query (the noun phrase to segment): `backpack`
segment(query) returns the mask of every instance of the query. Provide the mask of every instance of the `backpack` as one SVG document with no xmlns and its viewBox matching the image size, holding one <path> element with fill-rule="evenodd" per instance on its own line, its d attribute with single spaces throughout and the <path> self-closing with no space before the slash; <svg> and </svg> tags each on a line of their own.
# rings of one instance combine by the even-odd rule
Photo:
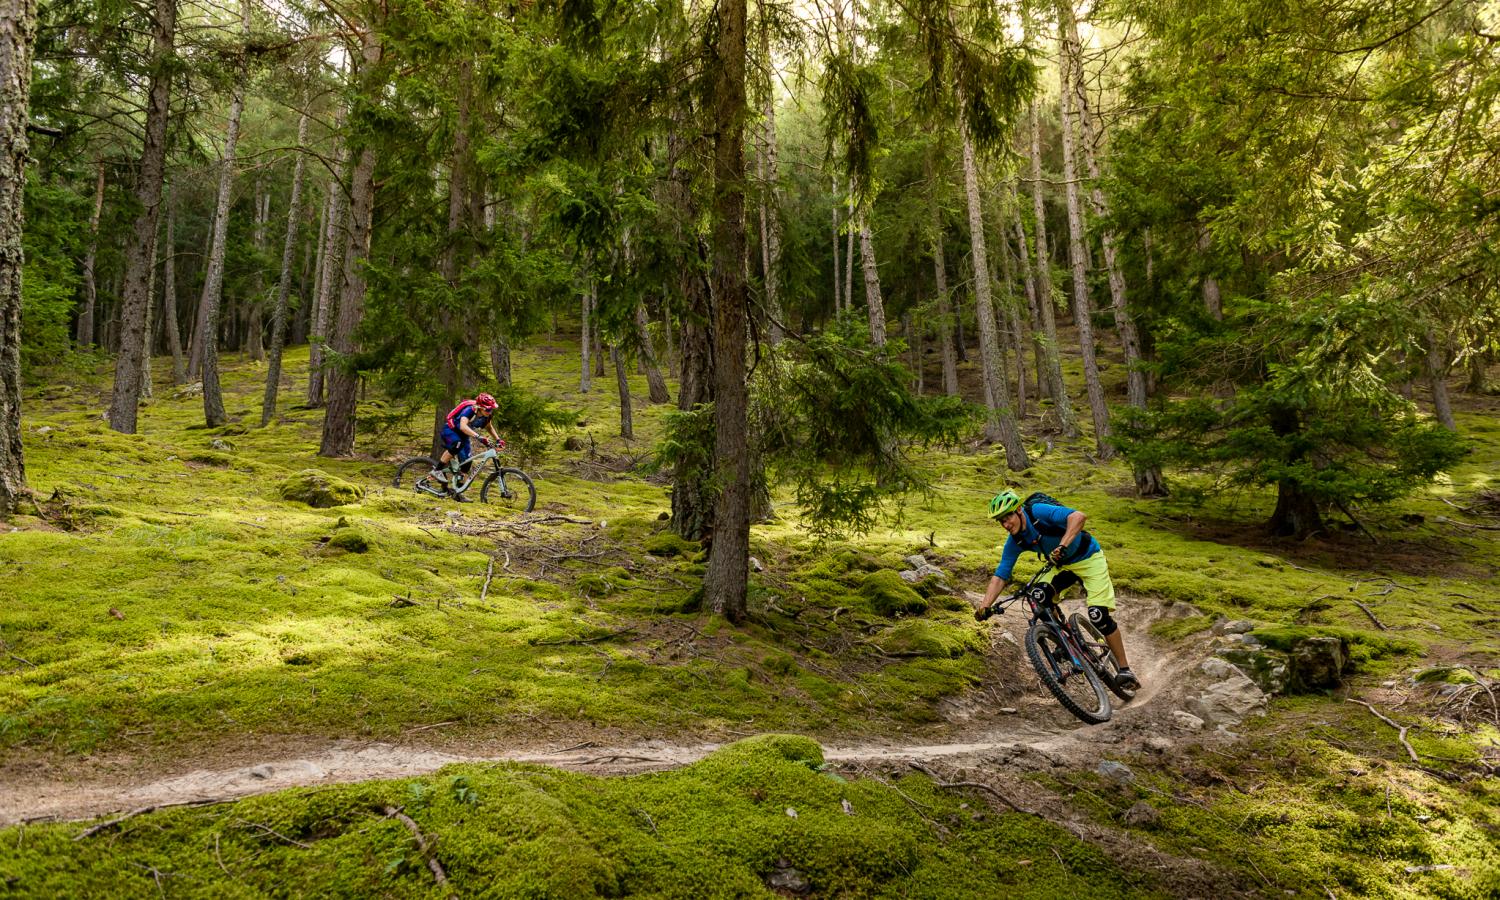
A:
<svg viewBox="0 0 1500 900">
<path fill-rule="evenodd" d="M 458 428 L 458 421 L 461 412 L 466 407 L 474 407 L 473 401 L 469 400 L 463 400 L 456 407 L 447 414 L 446 423 L 447 427 L 456 431 Z M 473 418 L 475 414 L 472 414 L 468 417 Z M 477 415 L 477 408 L 475 412 Z"/>
<path fill-rule="evenodd" d="M 1032 527 L 1036 528 L 1039 534 L 1044 534 L 1048 536 L 1059 537 L 1066 533 L 1066 529 L 1057 527 L 1037 520 L 1032 511 L 1032 506 L 1038 503 L 1057 506 L 1065 506 L 1059 500 L 1041 491 L 1035 491 L 1026 496 L 1022 503 Z M 1076 551 L 1064 563 L 1069 562 L 1088 547 L 1092 539 L 1091 535 L 1086 531 L 1081 531 L 1075 540 Z"/>
</svg>

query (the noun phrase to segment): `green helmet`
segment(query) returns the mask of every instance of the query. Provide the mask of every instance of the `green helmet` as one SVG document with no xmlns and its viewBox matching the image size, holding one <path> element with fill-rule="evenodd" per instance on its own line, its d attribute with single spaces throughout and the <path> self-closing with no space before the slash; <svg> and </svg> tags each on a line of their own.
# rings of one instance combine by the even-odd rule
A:
<svg viewBox="0 0 1500 900">
<path fill-rule="evenodd" d="M 998 520 L 1021 507 L 1023 500 L 1012 490 L 1006 490 L 994 496 L 989 505 L 989 517 Z"/>
</svg>

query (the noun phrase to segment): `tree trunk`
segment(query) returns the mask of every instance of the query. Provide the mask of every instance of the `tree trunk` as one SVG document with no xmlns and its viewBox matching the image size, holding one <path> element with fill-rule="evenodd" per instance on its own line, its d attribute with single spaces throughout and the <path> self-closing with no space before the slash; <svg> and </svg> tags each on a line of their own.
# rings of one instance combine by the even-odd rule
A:
<svg viewBox="0 0 1500 900">
<path fill-rule="evenodd" d="M 1110 431 L 1109 412 L 1101 384 L 1091 320 L 1091 306 L 1088 294 L 1084 224 L 1075 161 L 1073 96 L 1069 85 L 1071 64 L 1068 60 L 1068 42 L 1060 38 L 1060 47 L 1064 61 L 1060 71 L 1061 83 L 1061 127 L 1064 174 L 1069 222 L 1069 242 L 1072 272 L 1075 319 L 1083 361 L 1086 387 L 1095 431 L 1097 454 L 1102 460 L 1114 456 L 1114 449 L 1108 442 Z"/>
<path fill-rule="evenodd" d="M 105 162 L 101 157 L 96 165 L 95 197 L 90 219 L 89 243 L 82 264 L 84 303 L 77 325 L 76 343 L 81 349 L 95 344 L 95 316 L 97 299 L 96 266 L 100 221 L 105 190 Z"/>
<path fill-rule="evenodd" d="M 937 298 L 938 329 L 942 367 L 944 391 L 947 396 L 958 396 L 959 392 L 956 357 L 954 347 L 953 311 L 950 301 L 941 215 L 937 200 L 936 177 L 928 195 L 932 223 L 932 248 Z"/>
<path fill-rule="evenodd" d="M 761 243 L 766 309 L 769 320 L 767 330 L 768 341 L 774 346 L 783 339 L 780 281 L 781 255 L 781 226 L 778 212 L 779 204 L 777 198 L 778 168 L 773 63 L 769 48 L 769 22 L 767 16 L 761 15 L 761 63 L 767 67 L 767 77 L 763 100 L 763 141 L 760 158 L 761 197 L 760 208 Z M 653 387 L 653 402 L 665 402 L 656 400 Z"/>
<path fill-rule="evenodd" d="M 1023 276 L 1032 345 L 1038 395 L 1049 394 L 1048 350 L 1041 323 L 1035 274 L 1031 264 L 1027 240 L 1019 213 L 1011 221 L 1011 228 L 1015 237 L 1019 262 Z"/>
<path fill-rule="evenodd" d="M 250 296 L 245 303 L 245 330 L 243 347 L 244 353 L 251 361 L 260 362 L 265 360 L 264 332 L 263 275 L 263 266 L 258 263 L 253 274 Z M 262 180 L 257 178 L 254 197 L 255 207 L 253 242 L 258 260 L 264 260 L 266 248 L 266 233 L 269 222 L 270 196 Z"/>
<path fill-rule="evenodd" d="M 1466 363 L 1467 373 L 1465 392 L 1474 395 L 1481 395 L 1487 392 L 1487 353 L 1475 351 L 1470 354 Z"/>
<path fill-rule="evenodd" d="M 286 328 L 287 310 L 292 274 L 292 266 L 301 214 L 301 196 L 304 182 L 306 157 L 302 150 L 306 143 L 309 115 L 305 110 L 299 118 L 296 158 L 287 217 L 287 226 L 282 255 L 281 271 L 273 313 L 272 331 L 261 425 L 265 428 L 275 414 Z"/>
<path fill-rule="evenodd" d="M 865 214 L 862 209 L 858 217 L 858 224 L 862 270 L 872 342 L 878 348 L 883 348 L 887 343 L 886 320 L 879 279 L 878 269 L 872 237 Z"/>
<path fill-rule="evenodd" d="M 852 197 L 852 178 L 848 183 L 851 196 L 846 202 L 844 263 L 843 284 L 844 291 L 841 308 L 845 311 L 852 311 L 852 285 L 854 250 L 854 244 L 857 225 L 855 221 L 854 204 Z"/>
<path fill-rule="evenodd" d="M 146 314 L 143 332 L 142 363 L 140 371 L 140 398 L 146 399 L 154 396 L 151 366 L 154 329 L 154 319 L 157 251 L 159 246 L 158 236 L 154 233 L 149 254 L 152 265 L 148 271 L 146 295 Z"/>
<path fill-rule="evenodd" d="M 22 294 L 25 169 L 28 153 L 29 95 L 37 13 L 36 0 L 7 0 L 0 22 L 0 152 L 5 160 L 0 175 L 0 519 L 11 515 L 27 492 L 21 429 L 21 362 L 20 355 Z"/>
<path fill-rule="evenodd" d="M 1032 198 L 1035 221 L 1035 268 L 1037 284 L 1037 301 L 1047 353 L 1048 392 L 1052 399 L 1060 430 L 1065 438 L 1074 438 L 1079 434 L 1076 417 L 1069 401 L 1060 363 L 1046 228 L 1046 214 L 1042 185 L 1041 150 L 1039 112 L 1037 105 L 1033 103 L 1030 110 L 1030 158 Z"/>
<path fill-rule="evenodd" d="M 833 277 L 833 292 L 835 316 L 842 311 L 842 291 L 840 237 L 838 190 L 838 178 L 834 175 L 831 195 L 832 223 Z"/>
<path fill-rule="evenodd" d="M 1007 350 L 1016 356 L 1016 417 L 1018 421 L 1025 417 L 1027 405 L 1026 374 L 1024 364 L 1023 338 L 1017 314 L 1014 290 L 1015 279 L 1008 241 L 1005 237 L 1003 223 L 999 231 L 1000 254 L 1004 290 L 1002 295 L 997 299 L 996 324 L 1004 335 Z"/>
<path fill-rule="evenodd" d="M 155 0 L 152 41 L 151 76 L 148 92 L 144 137 L 136 194 L 140 208 L 127 246 L 121 314 L 121 349 L 117 359 L 113 393 L 108 415 L 111 428 L 121 433 L 135 434 L 147 309 L 153 298 L 147 294 L 165 174 L 166 141 L 175 36 L 176 0 Z"/>
<path fill-rule="evenodd" d="M 638 301 L 635 310 L 635 324 L 637 351 L 644 366 L 648 384 L 649 401 L 653 404 L 668 403 L 671 398 L 664 378 L 655 358 L 655 354 L 649 331 L 647 310 L 643 302 Z"/>
<path fill-rule="evenodd" d="M 904 334 L 908 343 L 908 350 L 911 370 L 913 375 L 913 384 L 915 391 L 920 397 L 924 392 L 924 375 L 923 356 L 924 333 L 915 325 L 913 313 L 909 310 L 903 315 L 902 324 Z"/>
<path fill-rule="evenodd" d="M 1450 364 L 1444 343 L 1439 339 L 1435 331 L 1429 327 L 1426 332 L 1426 344 L 1425 365 L 1431 391 L 1435 415 L 1442 426 L 1452 432 L 1457 432 L 1458 428 L 1451 405 L 1447 383 L 1447 376 Z"/>
<path fill-rule="evenodd" d="M 581 327 L 580 356 L 581 365 L 580 376 L 580 393 L 588 393 L 591 389 L 592 368 L 591 361 L 592 340 L 590 335 L 591 313 L 594 301 L 594 285 L 591 274 L 588 287 L 581 299 Z"/>
<path fill-rule="evenodd" d="M 746 0 L 725 0 L 719 6 L 719 25 L 708 66 L 713 75 L 712 106 L 714 143 L 712 307 L 715 402 L 715 464 L 720 492 L 716 502 L 712 540 L 704 583 L 705 600 L 713 611 L 736 623 L 743 620 L 747 611 L 749 518 L 750 514 L 750 460 L 748 425 L 748 387 L 746 382 L 747 288 L 742 270 L 745 254 L 743 133 L 744 129 L 746 41 Z"/>
<path fill-rule="evenodd" d="M 168 194 L 165 233 L 165 252 L 163 256 L 163 322 L 168 347 L 173 363 L 173 385 L 183 385 L 186 381 L 186 368 L 179 327 L 175 264 L 175 192 Z"/>
<path fill-rule="evenodd" d="M 497 383 L 504 388 L 512 385 L 511 347 L 503 335 L 497 335 L 490 343 L 490 354 L 493 374 Z"/>
<path fill-rule="evenodd" d="M 1202 277 L 1201 289 L 1206 310 L 1211 318 L 1217 321 L 1223 321 L 1221 290 L 1218 278 L 1208 270 Z M 1212 247 L 1212 233 L 1202 222 L 1195 224 L 1200 263 L 1206 267 L 1211 265 L 1210 254 Z"/>
<path fill-rule="evenodd" d="M 1269 524 L 1272 534 L 1303 539 L 1321 530 L 1323 525 L 1319 508 L 1314 499 L 1303 491 L 1298 484 L 1288 481 L 1278 482 L 1278 501 Z"/>
<path fill-rule="evenodd" d="M 609 351 L 615 372 L 620 413 L 620 436 L 627 440 L 634 440 L 633 423 L 630 388 L 623 355 L 620 351 L 619 344 L 615 343 L 610 346 Z"/>
<path fill-rule="evenodd" d="M 311 330 L 309 379 L 307 404 L 311 409 L 323 406 L 326 386 L 324 352 L 338 299 L 343 293 L 342 272 L 349 252 L 350 240 L 346 220 L 346 196 L 344 187 L 351 179 L 350 163 L 341 144 L 336 156 L 338 179 L 331 184 L 318 295 L 315 300 L 316 314 Z"/>
<path fill-rule="evenodd" d="M 248 85 L 247 50 L 242 47 L 238 61 L 221 166 L 210 253 L 202 300 L 203 322 L 201 328 L 203 403 L 206 424 L 211 427 L 222 425 L 226 419 L 219 382 L 217 340 L 219 319 L 223 302 L 222 293 L 228 221 L 239 128 Z M 241 32 L 244 43 L 248 46 L 250 29 L 250 0 L 241 0 Z"/>
<path fill-rule="evenodd" d="M 366 146 L 360 150 L 351 178 L 348 249 L 344 260 L 340 304 L 331 346 L 341 363 L 333 367 L 328 378 L 328 404 L 319 454 L 324 456 L 349 456 L 353 451 L 356 425 L 358 374 L 346 360 L 356 349 L 355 332 L 362 318 L 366 278 L 365 267 L 370 251 L 375 195 L 374 176 L 378 157 L 373 147 Z M 362 69 L 359 80 L 362 93 L 372 98 L 379 93 L 378 73 L 373 71 L 382 56 L 377 26 L 371 22 L 362 36 Z"/>
<path fill-rule="evenodd" d="M 676 357 L 674 338 L 672 326 L 672 313 L 670 299 L 664 296 L 662 300 L 663 351 L 663 365 L 665 372 L 668 376 L 676 372 L 675 356 Z"/>
<path fill-rule="evenodd" d="M 975 304 L 982 374 L 988 411 L 985 428 L 986 439 L 999 442 L 1004 449 L 1007 465 L 1012 471 L 1021 471 L 1029 466 L 1029 461 L 1013 411 L 1009 408 L 1009 393 L 1004 362 L 1001 357 L 995 321 L 992 288 L 988 264 L 979 182 L 973 141 L 961 112 L 959 126 L 970 232 L 975 294 Z M 960 97 L 960 110 L 964 104 Z"/>
</svg>

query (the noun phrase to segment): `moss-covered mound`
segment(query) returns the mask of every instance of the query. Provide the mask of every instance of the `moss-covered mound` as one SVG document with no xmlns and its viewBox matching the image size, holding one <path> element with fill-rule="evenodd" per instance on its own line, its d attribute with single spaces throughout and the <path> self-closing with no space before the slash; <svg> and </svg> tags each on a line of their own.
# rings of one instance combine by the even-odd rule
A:
<svg viewBox="0 0 1500 900">
<path fill-rule="evenodd" d="M 768 735 L 733 744 L 687 768 L 663 774 L 611 779 L 514 764 L 453 766 L 423 778 L 281 792 L 208 808 L 170 810 L 137 816 L 75 842 L 84 826 L 53 824 L 0 834 L 0 879 L 16 897 L 152 897 L 163 883 L 170 896 L 450 897 L 773 897 L 784 891 L 825 897 L 1148 896 L 1156 892 L 1148 876 L 1121 870 L 1105 853 L 1044 822 L 1020 814 L 991 812 L 983 800 L 939 789 L 923 775 L 906 775 L 893 786 L 877 780 L 847 780 L 824 769 L 821 747 L 804 737 Z M 447 885 L 437 885 L 431 862 L 443 872 Z"/>
<path fill-rule="evenodd" d="M 644 541 L 642 546 L 645 551 L 655 556 L 667 558 L 679 556 L 689 556 L 696 553 L 702 548 L 698 542 L 689 541 L 670 531 L 666 531 L 651 536 Z"/>
<path fill-rule="evenodd" d="M 328 508 L 356 503 L 363 499 L 365 493 L 364 488 L 316 469 L 305 469 L 282 481 L 279 495 L 286 500 L 304 503 L 315 508 Z"/>
<path fill-rule="evenodd" d="M 907 584 L 894 571 L 882 570 L 867 574 L 860 583 L 859 594 L 868 601 L 873 611 L 882 616 L 891 617 L 902 615 L 918 615 L 928 610 L 928 601 Z"/>
<path fill-rule="evenodd" d="M 915 656 L 939 659 L 960 657 L 967 652 L 982 650 L 978 637 L 972 629 L 920 620 L 912 620 L 898 624 L 880 634 L 875 642 L 885 654 L 893 656 Z"/>
</svg>

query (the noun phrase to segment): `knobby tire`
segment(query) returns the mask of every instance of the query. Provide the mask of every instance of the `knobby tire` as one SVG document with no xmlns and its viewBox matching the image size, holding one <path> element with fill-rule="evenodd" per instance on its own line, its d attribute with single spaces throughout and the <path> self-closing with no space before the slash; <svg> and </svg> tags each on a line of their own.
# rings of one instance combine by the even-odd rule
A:
<svg viewBox="0 0 1500 900">
<path fill-rule="evenodd" d="M 431 471 L 437 468 L 441 464 L 436 460 L 430 457 L 415 457 L 402 462 L 398 467 L 392 484 L 396 487 L 420 491 L 419 484 L 430 475 Z M 429 491 L 421 491 L 430 495 Z"/>
<path fill-rule="evenodd" d="M 1088 724 L 1102 724 L 1110 719 L 1112 711 L 1106 688 L 1090 666 L 1086 664 L 1067 676 L 1070 682 L 1082 675 L 1097 703 L 1090 710 L 1069 692 L 1058 674 L 1059 669 L 1065 672 L 1075 668 L 1067 649 L 1056 635 L 1043 622 L 1036 622 L 1027 633 L 1025 643 L 1028 656 L 1044 685 L 1065 709 Z"/>
<path fill-rule="evenodd" d="M 508 467 L 502 469 L 497 473 L 491 473 L 486 479 L 481 489 L 480 498 L 483 502 L 516 508 L 518 512 L 527 513 L 534 509 L 536 501 L 536 490 L 532 479 L 522 470 Z M 506 498 L 495 484 L 504 475 L 506 488 L 511 496 Z"/>
<path fill-rule="evenodd" d="M 1103 636 L 1087 617 L 1078 613 L 1073 613 L 1069 620 L 1075 634 L 1087 653 L 1096 658 L 1095 667 L 1100 679 L 1108 689 L 1121 699 L 1128 702 L 1134 698 L 1135 691 L 1119 686 L 1118 677 L 1118 667 Z M 1102 653 L 1096 652 L 1096 646 Z"/>
</svg>

